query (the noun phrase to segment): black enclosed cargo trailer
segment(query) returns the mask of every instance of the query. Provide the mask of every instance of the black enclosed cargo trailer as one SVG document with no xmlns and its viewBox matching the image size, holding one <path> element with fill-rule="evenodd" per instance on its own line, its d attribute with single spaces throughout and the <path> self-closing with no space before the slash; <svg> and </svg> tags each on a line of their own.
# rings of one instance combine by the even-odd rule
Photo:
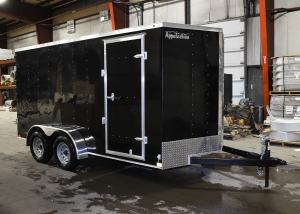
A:
<svg viewBox="0 0 300 214">
<path fill-rule="evenodd" d="M 166 23 L 159 23 L 151 25 L 131 28 L 73 39 L 32 46 L 16 50 L 17 71 L 18 133 L 19 137 L 27 138 L 27 146 L 31 146 L 32 154 L 37 161 L 44 162 L 49 159 L 53 151 L 62 168 L 71 169 L 80 160 L 92 155 L 118 160 L 161 169 L 166 169 L 188 165 L 190 156 L 197 154 L 208 154 L 222 151 L 223 59 L 223 34 L 221 29 L 198 26 Z"/>
</svg>

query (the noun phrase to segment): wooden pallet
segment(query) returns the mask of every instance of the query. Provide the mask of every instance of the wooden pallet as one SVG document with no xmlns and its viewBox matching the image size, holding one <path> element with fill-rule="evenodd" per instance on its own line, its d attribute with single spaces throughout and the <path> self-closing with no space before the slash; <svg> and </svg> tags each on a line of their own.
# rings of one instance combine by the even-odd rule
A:
<svg viewBox="0 0 300 214">
<path fill-rule="evenodd" d="M 229 140 L 233 140 L 233 141 L 241 138 L 242 136 L 240 134 L 232 135 L 227 133 L 223 133 L 223 138 Z"/>
<path fill-rule="evenodd" d="M 300 96 L 300 91 L 284 91 L 286 92 L 282 91 L 271 91 L 270 90 L 269 95 L 276 95 L 289 96 L 293 96 L 291 95 L 296 96 Z"/>
<path fill-rule="evenodd" d="M 248 129 L 235 129 L 225 128 L 224 131 L 223 135 L 224 139 L 236 140 L 240 138 L 245 137 L 248 135 L 251 135 L 251 131 Z"/>
<path fill-rule="evenodd" d="M 273 143 L 281 143 L 281 144 L 283 148 L 285 144 L 298 145 L 300 146 L 300 142 L 296 142 L 282 141 L 270 139 L 270 142 Z"/>
</svg>

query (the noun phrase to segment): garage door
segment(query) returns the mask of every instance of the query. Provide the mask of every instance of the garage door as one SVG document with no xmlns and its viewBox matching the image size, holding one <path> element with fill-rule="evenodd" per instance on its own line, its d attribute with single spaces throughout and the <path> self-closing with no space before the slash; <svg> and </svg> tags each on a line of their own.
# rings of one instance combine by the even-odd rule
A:
<svg viewBox="0 0 300 214">
<path fill-rule="evenodd" d="M 202 26 L 222 28 L 224 35 L 224 73 L 232 74 L 233 78 L 233 96 L 232 103 L 239 103 L 240 99 L 244 97 L 245 86 L 244 81 L 244 29 L 244 23 L 243 19 L 235 19 L 235 20 L 216 22 L 208 24 Z"/>
</svg>

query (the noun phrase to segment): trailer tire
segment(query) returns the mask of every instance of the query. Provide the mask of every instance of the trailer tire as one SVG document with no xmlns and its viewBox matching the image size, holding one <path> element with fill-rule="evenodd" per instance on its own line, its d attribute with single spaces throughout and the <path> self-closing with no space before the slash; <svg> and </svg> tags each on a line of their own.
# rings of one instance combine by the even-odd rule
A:
<svg viewBox="0 0 300 214">
<path fill-rule="evenodd" d="M 67 138 L 63 136 L 59 136 L 55 141 L 53 150 L 55 159 L 60 168 L 65 169 L 63 170 L 71 171 L 76 168 L 79 164 L 79 160 L 77 159 L 76 150 L 72 142 Z"/>
<path fill-rule="evenodd" d="M 33 133 L 30 138 L 30 149 L 33 157 L 37 162 L 42 163 L 46 163 L 51 160 L 51 159 L 53 155 L 53 147 L 49 140 L 48 140 L 46 136 L 45 136 L 40 132 L 37 131 Z"/>
</svg>

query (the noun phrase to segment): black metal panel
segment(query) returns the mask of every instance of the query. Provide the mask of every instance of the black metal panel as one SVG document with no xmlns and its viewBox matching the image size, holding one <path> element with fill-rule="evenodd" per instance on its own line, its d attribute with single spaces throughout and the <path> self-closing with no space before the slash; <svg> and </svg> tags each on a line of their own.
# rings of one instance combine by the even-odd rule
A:
<svg viewBox="0 0 300 214">
<path fill-rule="evenodd" d="M 207 113 L 208 117 L 207 119 L 206 136 L 218 135 L 218 128 L 219 96 L 219 58 L 220 54 L 219 43 L 219 32 L 203 32 L 204 36 L 205 52 L 207 61 L 208 61 L 207 67 L 209 67 L 209 71 L 207 73 L 208 81 L 208 85 L 207 102 Z M 201 108 L 197 109 L 198 114 L 202 113 Z M 201 127 L 195 127 L 195 132 Z"/>
<path fill-rule="evenodd" d="M 257 67 L 249 67 L 248 70 L 248 77 L 247 92 L 246 94 L 247 98 L 251 98 L 254 103 L 255 101 L 255 105 L 259 105 L 262 106 L 264 105 L 263 92 L 262 94 L 263 88 L 262 72 L 261 68 Z"/>
<path fill-rule="evenodd" d="M 73 87 L 75 74 L 74 67 L 74 49 L 73 44 L 69 43 L 70 44 L 63 44 L 58 48 L 59 52 L 59 57 L 57 75 L 57 87 L 58 91 L 56 95 L 58 98 L 57 108 L 60 107 L 61 113 L 61 122 L 64 124 L 74 124 L 75 119 L 74 110 L 74 98 Z"/>
<path fill-rule="evenodd" d="M 28 84 L 28 57 L 29 51 L 22 51 L 24 52 L 17 53 L 15 57 L 16 59 L 16 65 L 19 71 L 21 72 L 18 72 L 17 89 L 16 88 L 17 96 L 17 103 L 18 109 L 17 107 L 18 127 L 18 135 L 24 137 L 26 137 L 27 132 L 30 127 L 27 126 L 27 119 L 29 112 L 30 114 L 29 110 L 30 106 L 28 100 L 28 94 L 27 90 Z"/>
<path fill-rule="evenodd" d="M 163 33 L 163 133 L 162 140 L 163 142 L 187 139 L 191 138 L 192 134 L 191 124 L 192 114 L 192 73 L 191 50 L 191 39 L 172 39 L 166 35 L 176 34 L 175 33 L 191 35 L 191 30 L 164 28 Z"/>
<path fill-rule="evenodd" d="M 163 142 L 215 135 L 218 134 L 218 109 L 219 105 L 218 101 L 219 91 L 219 33 L 215 32 L 210 32 L 187 30 L 165 28 L 163 36 L 164 45 L 163 52 L 163 100 L 164 104 L 163 109 Z"/>
<path fill-rule="evenodd" d="M 104 115 L 104 84 L 103 77 L 101 77 L 101 71 L 104 67 L 104 44 L 101 37 L 101 39 L 97 39 L 87 40 L 85 45 L 86 57 L 88 61 L 86 69 L 87 69 L 87 80 L 89 84 L 88 87 L 88 93 L 89 101 L 87 113 L 88 123 L 88 128 L 96 140 L 97 152 L 101 154 L 105 154 L 105 145 L 104 138 L 105 134 L 101 119 Z"/>
<path fill-rule="evenodd" d="M 219 82 L 219 33 L 215 32 L 193 31 L 191 36 L 192 40 L 192 43 L 191 47 L 192 51 L 191 55 L 192 60 L 193 90 L 193 98 L 192 133 L 192 137 L 201 137 L 214 135 L 218 135 L 218 113 L 217 115 L 219 103 L 218 102 L 219 90 L 218 86 Z"/>
<path fill-rule="evenodd" d="M 146 163 L 153 164 L 155 165 L 157 161 L 157 155 L 162 153 L 161 148 L 162 150 L 161 142 L 162 144 L 162 63 L 162 31 L 161 27 L 156 29 L 146 31 L 145 40 L 145 50 L 148 54 L 148 58 L 145 62 L 145 124 L 145 132 L 148 139 L 148 144 L 145 145 L 145 151 Z"/>
<path fill-rule="evenodd" d="M 36 92 L 38 95 L 38 108 L 40 112 L 40 116 L 38 121 L 34 124 L 55 123 L 60 123 L 61 121 L 60 106 L 60 102 L 58 94 L 61 92 L 61 88 L 58 88 L 59 84 L 57 84 L 57 80 L 61 75 L 61 61 L 59 61 L 59 53 L 57 47 L 49 47 L 41 49 L 32 50 L 30 54 L 35 51 L 38 51 L 38 59 L 37 59 L 39 66 L 37 72 L 39 76 L 38 86 L 38 90 Z"/>
<path fill-rule="evenodd" d="M 134 58 L 134 55 L 141 53 L 141 39 L 133 40 L 123 42 L 111 43 L 106 45 L 107 59 L 107 95 L 110 96 L 113 92 L 116 97 L 114 101 L 108 99 L 107 103 L 108 119 L 108 150 L 116 151 L 126 153 L 128 154 L 130 149 L 132 150 L 132 154 L 137 155 L 141 155 L 141 142 L 134 139 L 137 137 L 141 137 L 141 60 Z"/>
<path fill-rule="evenodd" d="M 232 103 L 232 74 L 224 74 L 224 104 L 229 103 L 227 102 Z"/>
</svg>

